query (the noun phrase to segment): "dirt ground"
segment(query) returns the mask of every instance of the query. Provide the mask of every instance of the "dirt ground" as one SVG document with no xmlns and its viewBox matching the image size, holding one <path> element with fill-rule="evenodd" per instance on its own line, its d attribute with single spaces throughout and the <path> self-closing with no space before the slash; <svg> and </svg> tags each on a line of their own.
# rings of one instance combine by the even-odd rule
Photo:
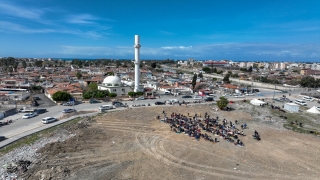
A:
<svg viewBox="0 0 320 180">
<path fill-rule="evenodd" d="M 212 106 L 205 105 L 189 106 L 168 106 L 150 107 L 130 109 L 103 114 L 92 119 L 86 120 L 62 130 L 58 133 L 68 133 L 76 135 L 65 141 L 52 143 L 39 150 L 41 156 L 21 178 L 28 179 L 68 179 L 72 180 L 81 179 L 162 179 L 188 179 L 192 180 L 213 179 L 244 179 L 277 179 L 281 180 L 290 179 L 318 179 L 320 175 L 320 137 L 310 134 L 302 134 L 289 130 L 284 129 L 280 119 L 267 119 L 263 116 L 268 115 L 268 109 L 261 109 L 255 108 L 254 114 L 251 105 L 246 104 L 234 104 L 233 106 L 236 110 L 230 112 L 222 111 L 214 111 Z M 224 140 L 217 136 L 211 136 L 219 138 L 220 142 L 214 143 L 201 139 L 197 141 L 183 133 L 177 134 L 171 131 L 168 124 L 156 120 L 157 114 L 162 117 L 162 110 L 170 114 L 174 112 L 193 115 L 197 113 L 202 115 L 206 112 L 212 117 L 218 116 L 232 121 L 237 120 L 241 123 L 247 123 L 250 128 L 243 131 L 248 135 L 240 138 L 244 143 L 244 147 L 237 146 Z M 258 131 L 263 140 L 257 141 L 252 138 L 254 130 Z"/>
</svg>

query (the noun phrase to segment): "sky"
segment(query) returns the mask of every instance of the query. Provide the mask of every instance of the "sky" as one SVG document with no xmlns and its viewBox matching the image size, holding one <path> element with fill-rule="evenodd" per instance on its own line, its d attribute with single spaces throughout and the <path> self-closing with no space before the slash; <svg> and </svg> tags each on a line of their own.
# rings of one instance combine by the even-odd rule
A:
<svg viewBox="0 0 320 180">
<path fill-rule="evenodd" d="M 320 62 L 320 0 L 261 0 L 257 1 L 247 0 L 138 0 L 47 0 L 43 1 L 35 0 L 0 0 L 0 57 L 59 58 L 94 58 L 134 59 L 134 35 L 140 35 L 141 52 L 141 59 L 168 59 L 183 60 L 191 58 L 198 60 L 220 60 L 225 59 L 239 61 L 309 61 Z"/>
</svg>

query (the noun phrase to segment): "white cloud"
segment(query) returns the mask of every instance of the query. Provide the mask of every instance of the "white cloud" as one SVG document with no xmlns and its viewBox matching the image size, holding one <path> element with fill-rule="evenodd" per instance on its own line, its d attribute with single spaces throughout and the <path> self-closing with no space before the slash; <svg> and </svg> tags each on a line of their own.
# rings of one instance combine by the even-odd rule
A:
<svg viewBox="0 0 320 180">
<path fill-rule="evenodd" d="M 16 6 L 9 4 L 1 3 L 0 6 L 0 13 L 7 14 L 16 17 L 18 17 L 26 19 L 36 20 L 40 20 L 42 15 L 43 15 L 43 11 L 40 9 L 35 9 Z"/>
<path fill-rule="evenodd" d="M 93 16 L 94 15 L 86 14 L 80 14 L 76 15 L 71 15 L 66 19 L 68 23 L 79 24 L 96 24 L 95 20 L 98 20 L 98 18 Z"/>
<path fill-rule="evenodd" d="M 190 49 L 193 47 L 191 46 L 167 46 L 163 47 L 160 48 L 164 49 Z"/>
</svg>

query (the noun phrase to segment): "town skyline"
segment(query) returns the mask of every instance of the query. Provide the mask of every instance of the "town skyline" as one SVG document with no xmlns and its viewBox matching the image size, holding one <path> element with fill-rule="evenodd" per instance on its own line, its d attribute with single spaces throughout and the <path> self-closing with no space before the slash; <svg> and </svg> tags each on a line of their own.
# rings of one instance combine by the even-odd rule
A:
<svg viewBox="0 0 320 180">
<path fill-rule="evenodd" d="M 319 62 L 320 36 L 320 12 L 315 8 L 320 6 L 319 1 L 309 1 L 305 2 L 293 1 L 289 3 L 277 1 L 255 4 L 248 1 L 207 2 L 199 3 L 192 1 L 187 3 L 180 1 L 171 2 L 167 1 L 151 2 L 146 1 L 130 2 L 97 1 L 93 4 L 86 1 L 79 3 L 69 0 L 63 2 L 54 0 L 39 3 L 34 1 L 14 2 L 5 0 L 0 3 L 0 26 L 1 37 L 0 46 L 0 57 L 37 58 L 111 59 L 134 59 L 134 35 L 141 35 L 141 59 L 164 59 L 185 60 L 189 58 L 200 60 L 219 60 L 226 59 L 236 61 L 246 61 Z"/>
</svg>

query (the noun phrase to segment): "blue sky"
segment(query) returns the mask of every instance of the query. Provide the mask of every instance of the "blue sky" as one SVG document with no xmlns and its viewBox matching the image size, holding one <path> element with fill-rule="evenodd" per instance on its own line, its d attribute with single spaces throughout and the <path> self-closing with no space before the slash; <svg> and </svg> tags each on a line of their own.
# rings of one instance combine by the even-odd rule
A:
<svg viewBox="0 0 320 180">
<path fill-rule="evenodd" d="M 139 33 L 141 44 L 141 59 L 183 59 L 194 58 L 199 60 L 212 59 L 216 60 L 225 59 L 237 60 L 312 61 L 320 61 L 320 0 L 314 0 L 264 0 L 257 1 L 247 0 L 227 0 L 223 1 L 213 0 L 113 0 L 47 0 L 43 1 L 35 0 L 0 0 L 0 57 L 31 57 L 38 58 L 42 57 L 61 58 L 103 58 L 134 59 L 134 35 Z"/>
</svg>

